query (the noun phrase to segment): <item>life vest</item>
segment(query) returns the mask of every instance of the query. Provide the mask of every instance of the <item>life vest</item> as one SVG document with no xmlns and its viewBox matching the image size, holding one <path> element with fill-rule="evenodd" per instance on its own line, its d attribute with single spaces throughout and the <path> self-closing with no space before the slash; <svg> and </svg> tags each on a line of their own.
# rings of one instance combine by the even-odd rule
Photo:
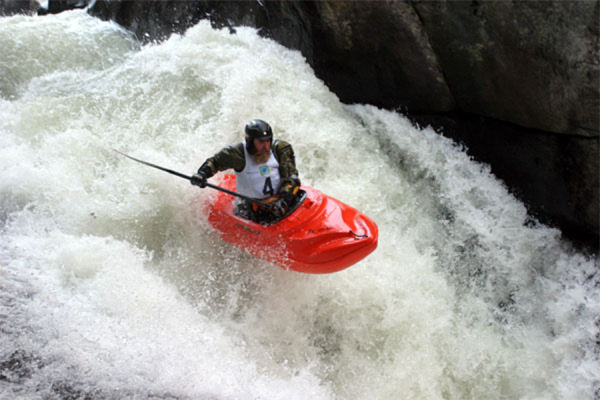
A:
<svg viewBox="0 0 600 400">
<path fill-rule="evenodd" d="M 257 164 L 249 153 L 244 142 L 245 168 L 240 172 L 235 171 L 236 177 L 236 186 L 239 193 L 252 198 L 261 199 L 265 199 L 279 193 L 281 179 L 279 171 L 279 164 L 273 152 L 273 148 L 271 148 L 270 157 L 266 163 Z"/>
</svg>

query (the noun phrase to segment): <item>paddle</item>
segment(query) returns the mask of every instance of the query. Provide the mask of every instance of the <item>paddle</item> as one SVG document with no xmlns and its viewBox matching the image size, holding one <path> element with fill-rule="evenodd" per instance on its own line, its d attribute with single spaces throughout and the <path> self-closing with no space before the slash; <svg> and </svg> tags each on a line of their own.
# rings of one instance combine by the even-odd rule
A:
<svg viewBox="0 0 600 400">
<path fill-rule="evenodd" d="M 145 161 L 137 159 L 119 151 L 115 149 L 113 150 L 122 155 L 130 159 L 143 164 L 163 171 L 171 174 L 185 179 L 191 181 L 191 176 L 186 175 L 182 173 L 159 166 Z M 270 204 L 265 203 L 259 200 L 248 197 L 213 184 L 206 182 L 205 185 L 211 188 L 255 203 L 267 208 L 271 208 L 274 207 Z"/>
</svg>

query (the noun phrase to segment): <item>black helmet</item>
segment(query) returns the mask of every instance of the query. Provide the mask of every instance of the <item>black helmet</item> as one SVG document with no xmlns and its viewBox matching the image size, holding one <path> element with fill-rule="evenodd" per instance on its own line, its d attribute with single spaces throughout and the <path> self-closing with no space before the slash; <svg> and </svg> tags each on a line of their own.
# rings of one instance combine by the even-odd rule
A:
<svg viewBox="0 0 600 400">
<path fill-rule="evenodd" d="M 246 145 L 250 153 L 253 154 L 254 150 L 253 139 L 268 140 L 272 140 L 273 134 L 272 130 L 269 124 L 264 121 L 259 119 L 255 119 L 247 123 L 245 127 L 245 133 Z"/>
<path fill-rule="evenodd" d="M 247 123 L 245 127 L 245 131 L 246 135 L 253 139 L 257 138 L 263 140 L 268 139 L 272 139 L 273 133 L 271 128 L 269 124 L 262 120 L 258 119 L 251 121 Z"/>
</svg>

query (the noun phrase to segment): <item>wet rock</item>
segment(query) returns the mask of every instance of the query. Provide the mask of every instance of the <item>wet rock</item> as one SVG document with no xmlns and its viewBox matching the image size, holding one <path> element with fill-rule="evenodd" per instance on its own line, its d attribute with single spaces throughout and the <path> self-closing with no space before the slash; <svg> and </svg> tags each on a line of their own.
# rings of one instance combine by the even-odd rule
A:
<svg viewBox="0 0 600 400">
<path fill-rule="evenodd" d="M 34 14 L 39 6 L 38 2 L 34 0 L 0 0 L 0 16 L 9 16 L 17 14 Z"/>
<path fill-rule="evenodd" d="M 76 9 L 81 9 L 85 8 L 88 4 L 88 0 L 49 0 L 39 7 L 37 11 L 39 15 L 56 14 L 60 13 L 64 11 Z"/>
<path fill-rule="evenodd" d="M 447 82 L 456 101 L 458 110 L 511 122 L 521 126 L 552 132 L 574 134 L 598 138 L 600 97 L 598 84 L 600 61 L 598 50 L 599 3 L 594 1 L 569 2 L 557 1 L 508 2 L 504 1 L 480 2 L 425 2 L 414 5 L 440 64 Z"/>
</svg>

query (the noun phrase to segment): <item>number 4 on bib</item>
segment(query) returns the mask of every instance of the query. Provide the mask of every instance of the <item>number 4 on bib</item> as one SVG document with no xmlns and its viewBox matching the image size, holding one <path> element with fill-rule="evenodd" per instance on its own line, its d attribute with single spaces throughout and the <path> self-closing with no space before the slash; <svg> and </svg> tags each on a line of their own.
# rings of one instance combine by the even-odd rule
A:
<svg viewBox="0 0 600 400">
<path fill-rule="evenodd" d="M 274 191 L 270 177 L 267 177 L 265 181 L 265 184 L 263 188 L 263 194 L 267 195 L 272 196 L 274 195 Z"/>
</svg>

